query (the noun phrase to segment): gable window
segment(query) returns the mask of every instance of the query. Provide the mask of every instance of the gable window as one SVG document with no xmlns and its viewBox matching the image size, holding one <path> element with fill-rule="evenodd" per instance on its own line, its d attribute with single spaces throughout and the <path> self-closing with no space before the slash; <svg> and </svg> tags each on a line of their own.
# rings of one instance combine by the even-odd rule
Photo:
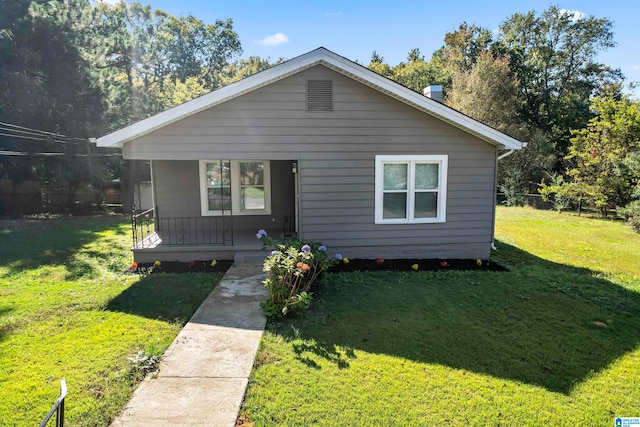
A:
<svg viewBox="0 0 640 427">
<path fill-rule="evenodd" d="M 429 223 L 446 222 L 446 198 L 448 155 L 378 155 L 375 159 L 375 224 Z"/>
<path fill-rule="evenodd" d="M 241 215 L 266 215 L 271 213 L 270 174 L 270 162 L 253 160 L 206 160 L 200 162 L 201 206 L 202 216 Z"/>
</svg>

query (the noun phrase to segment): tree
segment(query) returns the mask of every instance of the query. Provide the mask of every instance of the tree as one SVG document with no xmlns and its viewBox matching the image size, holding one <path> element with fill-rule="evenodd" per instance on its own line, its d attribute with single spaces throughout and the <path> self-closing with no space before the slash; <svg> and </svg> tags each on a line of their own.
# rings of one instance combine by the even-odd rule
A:
<svg viewBox="0 0 640 427">
<path fill-rule="evenodd" d="M 284 62 L 284 58 L 280 58 L 274 62 L 271 62 L 270 58 L 263 59 L 258 56 L 251 56 L 247 59 L 241 59 L 227 65 L 221 74 L 221 84 L 226 85 L 245 78 Z"/>
<path fill-rule="evenodd" d="M 388 78 L 392 78 L 393 74 L 391 68 L 388 64 L 384 62 L 384 58 L 375 51 L 373 50 L 370 62 L 367 68 L 383 76 Z"/>
<path fill-rule="evenodd" d="M 203 91 L 210 91 L 220 86 L 223 79 L 223 71 L 232 59 L 241 53 L 240 42 L 230 19 L 217 21 L 213 24 L 207 24 L 192 16 L 176 17 L 160 10 L 154 10 L 135 2 L 121 2 L 112 6 L 100 2 L 94 10 L 94 20 L 96 24 L 95 36 L 92 41 L 94 70 L 108 99 L 110 124 L 115 129 L 147 117 L 167 108 L 167 100 L 173 97 L 163 95 L 161 101 L 158 96 L 164 92 L 165 85 L 169 85 L 168 92 L 175 92 L 177 88 L 189 89 L 182 94 L 198 96 Z M 189 100 L 184 96 L 178 99 Z"/>
<path fill-rule="evenodd" d="M 4 23 L 2 42 L 3 49 L 0 57 L 0 121 L 86 139 L 103 130 L 101 116 L 103 106 L 101 92 L 91 79 L 90 65 L 84 58 L 78 46 L 83 40 L 82 30 L 88 25 L 86 13 L 90 5 L 84 0 L 19 3 L 20 7 L 10 7 L 3 1 L 0 16 L 6 16 L 3 12 L 9 11 L 11 21 Z M 45 140 L 37 141 L 13 137 L 0 136 L 0 146 L 5 149 L 32 152 L 64 152 L 66 156 L 50 157 L 31 156 L 27 157 L 0 157 L 0 175 L 12 179 L 14 186 L 23 179 L 39 179 L 60 184 L 68 188 L 68 209 L 79 185 L 97 181 L 102 178 L 103 162 L 87 157 L 88 142 L 70 141 L 63 143 Z"/>
<path fill-rule="evenodd" d="M 445 34 L 444 40 L 445 45 L 434 53 L 432 59 L 436 61 L 440 66 L 452 74 L 461 71 L 470 71 L 474 66 L 481 53 L 490 51 L 493 44 L 492 36 L 490 31 L 474 24 L 470 25 L 464 22 L 459 25 L 458 30 Z"/>
<path fill-rule="evenodd" d="M 593 108 L 597 116 L 591 119 L 585 128 L 573 132 L 567 157 L 570 165 L 566 173 L 573 181 L 588 188 L 588 201 L 605 216 L 611 210 L 628 205 L 637 194 L 637 187 L 640 180 L 635 162 L 640 151 L 640 103 L 630 101 L 627 97 L 619 101 L 611 98 L 593 98 Z"/>
<path fill-rule="evenodd" d="M 501 24 L 498 40 L 500 48 L 510 55 L 512 70 L 518 79 L 525 102 L 521 111 L 523 120 L 531 126 L 542 130 L 547 136 L 555 151 L 556 161 L 554 169 L 561 172 L 571 135 L 570 130 L 583 128 L 591 117 L 590 96 L 605 83 L 616 83 L 622 78 L 620 73 L 594 61 L 599 52 L 615 46 L 612 29 L 612 22 L 605 18 L 581 17 L 552 5 L 539 16 L 533 11 L 524 14 L 516 13 Z"/>
<path fill-rule="evenodd" d="M 519 91 L 519 81 L 512 75 L 507 58 L 496 58 L 488 51 L 483 51 L 475 60 L 474 66 L 469 69 L 460 69 L 454 76 L 451 89 L 448 96 L 448 105 L 500 131 L 508 134 L 516 138 L 523 138 L 525 134 L 520 127 L 519 115 L 522 104 L 522 97 Z"/>
<path fill-rule="evenodd" d="M 489 52 L 493 44 L 491 33 L 487 30 L 474 24 L 470 25 L 464 22 L 459 25 L 457 30 L 445 34 L 444 39 L 444 44 L 441 48 L 434 52 L 430 61 L 433 67 L 443 76 L 442 83 L 445 94 L 451 89 L 456 74 L 468 72 L 475 66 L 478 56 L 483 52 Z"/>
</svg>

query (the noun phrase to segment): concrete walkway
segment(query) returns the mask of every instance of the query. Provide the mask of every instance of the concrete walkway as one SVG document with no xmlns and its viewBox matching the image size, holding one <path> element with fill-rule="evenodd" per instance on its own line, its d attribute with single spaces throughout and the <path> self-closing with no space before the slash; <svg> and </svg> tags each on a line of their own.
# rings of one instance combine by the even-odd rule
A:
<svg viewBox="0 0 640 427">
<path fill-rule="evenodd" d="M 224 277 L 198 309 L 162 357 L 157 377 L 146 378 L 138 387 L 118 418 L 113 422 L 112 426 L 218 426 L 231 427 L 235 424 L 244 395 L 258 346 L 266 321 L 258 304 L 267 298 L 268 292 L 262 282 L 266 276 L 262 271 L 262 261 L 238 262 L 228 270 Z"/>
</svg>

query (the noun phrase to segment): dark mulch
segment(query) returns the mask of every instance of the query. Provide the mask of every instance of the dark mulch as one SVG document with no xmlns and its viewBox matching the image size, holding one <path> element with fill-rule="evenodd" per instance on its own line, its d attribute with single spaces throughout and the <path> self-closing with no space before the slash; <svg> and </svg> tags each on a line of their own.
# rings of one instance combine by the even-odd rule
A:
<svg viewBox="0 0 640 427">
<path fill-rule="evenodd" d="M 508 271 L 505 267 L 491 260 L 485 260 L 465 259 L 380 259 L 349 259 L 349 263 L 340 262 L 329 269 L 331 273 L 362 271 L 426 271 L 466 270 L 489 271 Z M 413 266 L 417 264 L 418 268 L 415 270 Z"/>
<path fill-rule="evenodd" d="M 193 261 L 189 262 L 167 261 L 161 262 L 160 266 L 154 267 L 153 263 L 138 263 L 138 271 L 148 271 L 153 274 L 158 273 L 201 273 L 226 272 L 234 262 L 231 260 L 217 260 L 216 266 L 211 266 L 211 260 L 206 261 Z"/>
<path fill-rule="evenodd" d="M 362 271 L 428 271 L 464 270 L 487 271 L 508 271 L 505 267 L 491 260 L 481 260 L 481 263 L 474 259 L 386 259 L 382 260 L 368 259 L 350 259 L 348 263 L 340 262 L 328 269 L 330 273 Z M 153 263 L 138 263 L 138 272 L 145 271 L 152 273 L 199 273 L 226 272 L 234 262 L 230 260 L 217 260 L 216 266 L 211 266 L 211 261 L 193 261 L 189 262 L 163 261 L 160 266 L 154 268 Z M 417 270 L 412 267 L 417 264 Z"/>
</svg>

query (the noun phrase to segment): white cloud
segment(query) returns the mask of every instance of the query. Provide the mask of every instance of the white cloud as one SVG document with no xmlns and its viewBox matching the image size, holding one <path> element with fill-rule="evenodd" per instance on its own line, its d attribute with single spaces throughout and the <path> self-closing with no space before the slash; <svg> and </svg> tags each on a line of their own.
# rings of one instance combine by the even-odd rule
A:
<svg viewBox="0 0 640 427">
<path fill-rule="evenodd" d="M 270 35 L 261 40 L 258 41 L 259 44 L 266 46 L 274 46 L 282 44 L 288 42 L 288 37 L 284 34 L 279 32 L 272 35 Z"/>
<path fill-rule="evenodd" d="M 341 16 L 342 14 L 342 12 L 328 12 L 323 15 L 326 17 L 330 17 Z"/>
<path fill-rule="evenodd" d="M 640 70 L 640 65 L 633 65 L 631 68 L 634 70 Z"/>
<path fill-rule="evenodd" d="M 566 15 L 574 22 L 579 20 L 585 18 L 586 14 L 577 10 L 574 10 L 560 9 L 560 13 Z"/>
</svg>

